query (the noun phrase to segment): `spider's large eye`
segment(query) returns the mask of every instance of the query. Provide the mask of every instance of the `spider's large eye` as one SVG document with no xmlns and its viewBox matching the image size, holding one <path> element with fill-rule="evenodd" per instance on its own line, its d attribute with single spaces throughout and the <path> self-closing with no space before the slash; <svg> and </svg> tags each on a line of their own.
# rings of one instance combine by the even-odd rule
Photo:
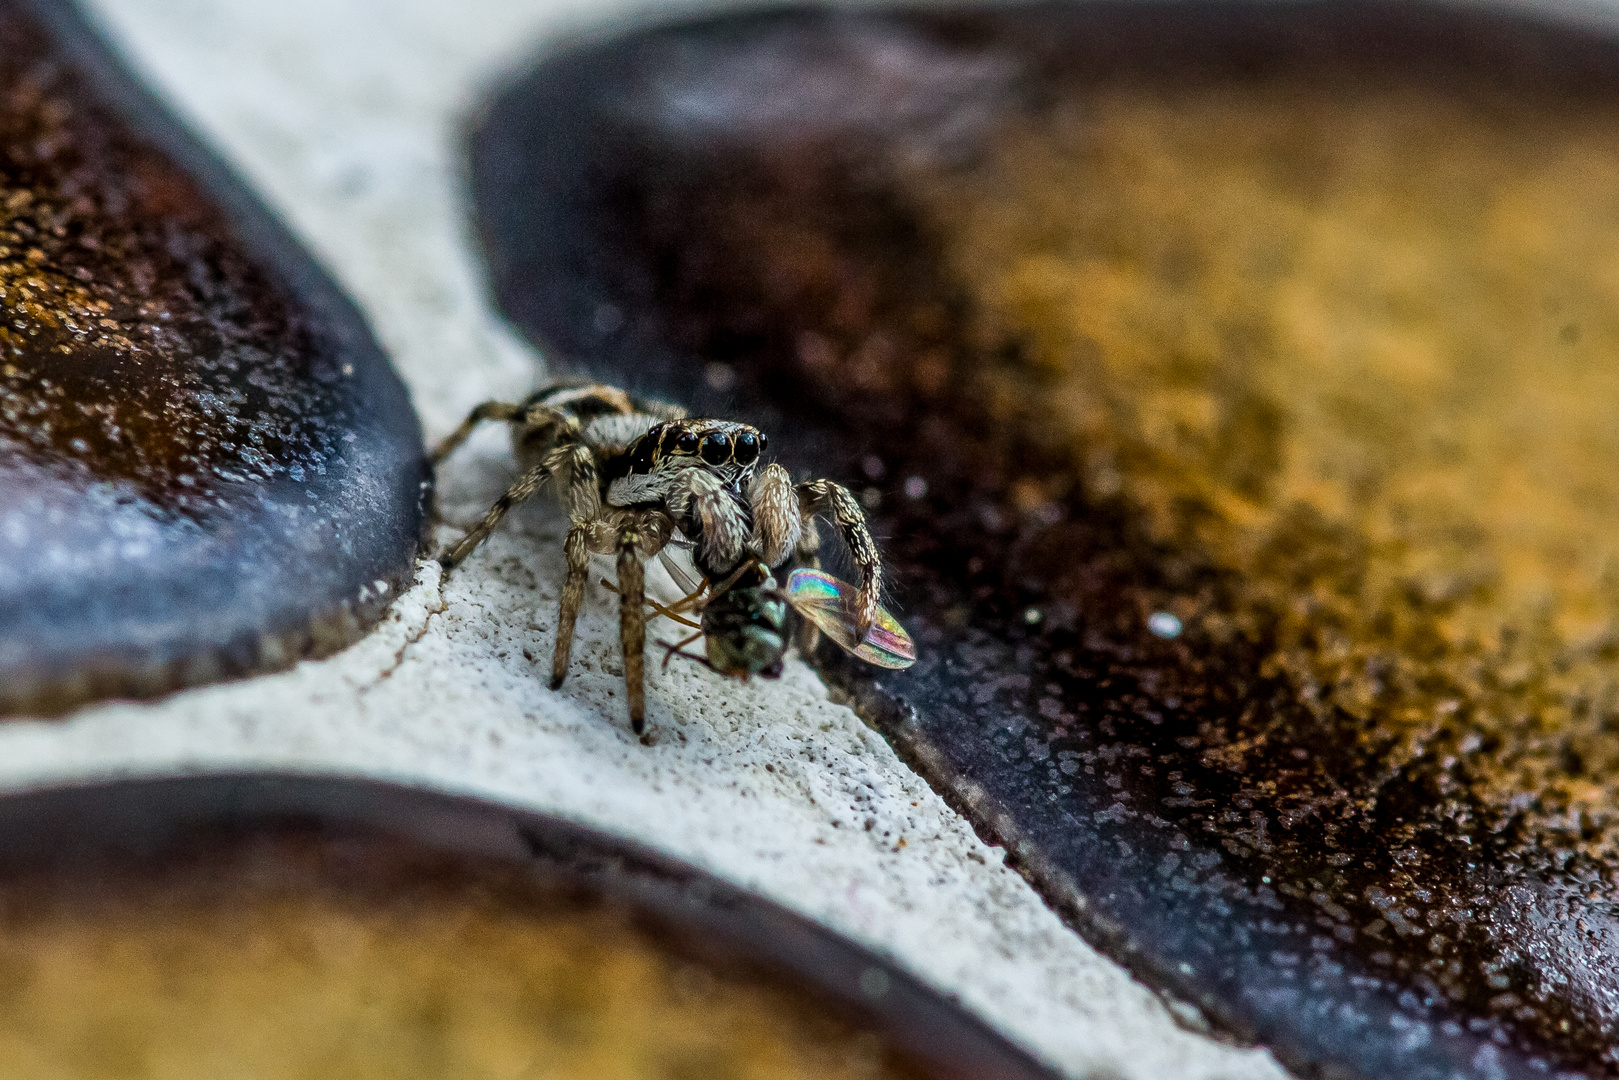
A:
<svg viewBox="0 0 1619 1080">
<path fill-rule="evenodd" d="M 702 438 L 700 452 L 703 460 L 712 465 L 718 465 L 727 461 L 731 455 L 730 442 L 724 434 L 712 433 Z"/>
<path fill-rule="evenodd" d="M 699 438 L 696 433 L 688 430 L 680 433 L 674 444 L 675 452 L 688 455 L 697 452 Z"/>
<path fill-rule="evenodd" d="M 747 466 L 757 459 L 760 449 L 759 440 L 753 432 L 743 432 L 737 436 L 735 442 L 734 459 L 740 465 Z"/>
</svg>

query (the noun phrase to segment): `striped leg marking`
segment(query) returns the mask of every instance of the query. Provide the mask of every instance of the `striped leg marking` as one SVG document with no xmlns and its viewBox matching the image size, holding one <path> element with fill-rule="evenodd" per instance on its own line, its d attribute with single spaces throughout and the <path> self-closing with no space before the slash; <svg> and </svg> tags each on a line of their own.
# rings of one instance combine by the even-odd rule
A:
<svg viewBox="0 0 1619 1080">
<path fill-rule="evenodd" d="M 797 486 L 797 490 L 805 521 L 803 535 L 806 539 L 815 532 L 814 515 L 825 513 L 838 528 L 861 577 L 856 629 L 862 639 L 875 620 L 880 601 L 881 585 L 881 563 L 875 542 L 871 535 L 862 508 L 848 489 L 830 480 L 810 480 Z M 799 551 L 814 558 L 815 544 L 808 547 L 801 538 Z"/>
<path fill-rule="evenodd" d="M 620 632 L 629 714 L 632 728 L 637 736 L 643 736 L 645 731 L 644 667 L 646 617 L 644 602 L 644 570 L 637 548 L 641 540 L 635 528 L 627 528 L 620 534 L 617 559 L 620 600 Z"/>
</svg>

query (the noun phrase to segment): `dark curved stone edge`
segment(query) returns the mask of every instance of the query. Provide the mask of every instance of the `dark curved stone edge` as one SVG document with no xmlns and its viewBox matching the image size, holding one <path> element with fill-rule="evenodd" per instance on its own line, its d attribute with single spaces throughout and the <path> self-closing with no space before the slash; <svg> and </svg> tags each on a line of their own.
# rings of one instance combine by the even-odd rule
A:
<svg viewBox="0 0 1619 1080">
<path fill-rule="evenodd" d="M 826 929 L 777 905 L 648 849 L 555 817 L 503 807 L 494 803 L 369 779 L 291 774 L 226 774 L 94 782 L 0 795 L 0 874 L 104 858 L 157 859 L 202 833 L 214 838 L 268 829 L 308 830 L 320 835 L 380 834 L 434 851 L 526 869 L 630 904 L 680 949 L 714 963 L 747 969 L 806 988 L 941 1080 L 1050 1080 L 1056 1075 L 922 982 Z M 887 990 L 876 996 L 862 989 L 862 978 L 875 968 L 887 974 Z"/>
<path fill-rule="evenodd" d="M 215 611 L 203 612 L 167 640 L 150 641 L 155 599 L 135 590 L 129 624 L 115 623 L 99 611 L 89 648 L 67 648 L 42 640 L 24 664 L 0 670 L 0 714 L 57 715 L 99 698 L 152 698 L 182 688 L 289 668 L 301 659 L 327 656 L 353 643 L 381 618 L 394 597 L 413 582 L 417 558 L 426 540 L 432 479 L 411 398 L 375 339 L 363 314 L 243 180 L 172 113 L 115 52 L 101 28 L 68 0 L 12 0 L 51 37 L 53 46 L 103 107 L 123 121 L 131 135 L 157 150 L 190 177 L 221 212 L 235 242 L 305 314 L 323 349 L 353 365 L 342 406 L 356 418 L 357 433 L 372 446 L 365 461 L 298 486 L 292 494 L 315 490 L 321 507 L 335 507 L 347 531 L 355 550 L 342 572 L 319 578 L 281 566 L 279 576 L 257 594 L 276 594 L 276 602 L 248 627 Z M 184 589 L 185 580 L 153 582 L 156 591 Z"/>
<path fill-rule="evenodd" d="M 1221 8 L 1242 13 L 1220 26 L 1219 41 L 1278 11 L 1302 20 L 1313 11 L 1408 13 L 1420 31 L 1411 41 L 1389 40 L 1391 53 L 1416 52 L 1457 20 L 1476 19 L 1495 37 L 1522 34 L 1525 55 L 1558 59 L 1570 84 L 1609 82 L 1614 31 L 1589 12 L 1354 0 L 1239 3 L 1022 3 L 883 9 L 836 13 L 797 5 L 624 27 L 548 49 L 497 88 L 468 126 L 471 198 L 494 297 L 517 330 L 567 366 L 650 393 L 670 395 L 701 413 L 738 415 L 770 428 L 775 455 L 792 467 L 823 463 L 838 437 L 805 412 L 780 425 L 780 404 L 714 392 L 703 383 L 703 358 L 685 354 L 637 319 L 656 292 L 636 269 L 615 263 L 627 223 L 603 216 L 598 194 L 650 159 L 623 117 L 655 50 L 687 43 L 732 42 L 799 22 L 835 19 L 941 19 L 966 13 L 1033 12 L 1078 19 L 1087 11 L 1125 20 L 1153 11 Z M 941 640 L 936 661 L 899 676 L 877 675 L 827 645 L 812 660 L 832 684 L 987 841 L 1006 847 L 1012 864 L 1072 927 L 1170 1000 L 1196 1006 L 1217 1031 L 1242 1042 L 1265 1044 L 1288 1068 L 1309 1077 L 1529 1077 L 1550 1075 L 1543 1062 L 1470 1031 L 1421 1039 L 1405 1024 L 1420 1017 L 1445 1018 L 1444 1008 L 1413 1007 L 1376 987 L 1375 974 L 1352 963 L 1293 976 L 1268 964 L 1269 949 L 1295 950 L 1287 934 L 1260 935 L 1233 948 L 1228 896 L 1188 896 L 1160 904 L 1138 893 L 1109 845 L 1124 839 L 1151 858 L 1165 854 L 1164 838 L 1139 825 L 1097 826 L 1037 797 L 1011 760 L 995 761 L 982 750 L 1020 703 L 962 709 L 947 685 L 930 682 L 951 663 Z M 592 323 L 598 304 L 632 304 L 623 331 L 604 336 Z M 999 661 L 1009 670 L 1023 661 L 1009 643 Z M 1269 913 L 1256 902 L 1248 912 L 1259 922 Z M 1081 808 L 1105 813 L 1106 799 Z M 1284 902 L 1287 919 L 1305 914 Z M 1114 887 L 1127 903 L 1111 904 Z"/>
</svg>

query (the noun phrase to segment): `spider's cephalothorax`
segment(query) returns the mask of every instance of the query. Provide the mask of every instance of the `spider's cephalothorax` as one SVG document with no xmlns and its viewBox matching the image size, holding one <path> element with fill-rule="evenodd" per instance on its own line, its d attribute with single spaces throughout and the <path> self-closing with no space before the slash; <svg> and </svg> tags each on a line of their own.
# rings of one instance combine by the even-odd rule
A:
<svg viewBox="0 0 1619 1080">
<path fill-rule="evenodd" d="M 862 636 L 877 616 L 881 581 L 880 560 L 858 503 L 844 487 L 826 479 L 794 484 L 782 465 L 761 463 L 767 440 L 756 428 L 732 421 L 687 418 L 678 406 L 634 397 L 617 388 L 584 381 L 548 385 L 520 403 L 484 402 L 431 453 L 435 465 L 458 447 L 483 420 L 509 422 L 522 474 L 468 533 L 439 558 L 447 570 L 457 565 L 494 529 L 506 512 L 551 480 L 572 523 L 564 545 L 567 562 L 552 670 L 553 688 L 564 680 L 591 553 L 617 555 L 620 626 L 630 718 L 638 735 L 644 730 L 644 560 L 659 554 L 677 533 L 691 543 L 693 563 L 710 581 L 722 580 L 752 561 L 773 569 L 792 559 L 815 565 L 819 540 L 813 518 L 825 512 L 837 526 L 860 573 L 856 623 Z"/>
<path fill-rule="evenodd" d="M 604 466 L 605 502 L 613 506 L 663 505 L 683 535 L 693 541 L 692 562 L 705 575 L 716 580 L 730 573 L 743 559 L 755 534 L 755 513 L 748 493 L 754 487 L 767 438 L 754 427 L 730 421 L 682 418 L 657 423 Z M 782 520 L 764 522 L 766 532 L 774 525 L 787 535 L 778 538 L 789 552 L 797 541 L 800 515 L 789 483 L 781 506 L 762 506 L 765 514 Z"/>
</svg>

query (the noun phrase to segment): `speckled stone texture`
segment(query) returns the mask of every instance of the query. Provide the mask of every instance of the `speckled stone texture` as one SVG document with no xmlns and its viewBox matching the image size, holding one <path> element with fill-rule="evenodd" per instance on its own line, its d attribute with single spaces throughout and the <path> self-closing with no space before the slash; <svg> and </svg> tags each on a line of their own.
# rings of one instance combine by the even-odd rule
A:
<svg viewBox="0 0 1619 1080">
<path fill-rule="evenodd" d="M 691 664 L 651 670 L 649 703 L 656 744 L 639 746 L 625 725 L 612 598 L 593 587 L 581 622 L 572 678 L 555 694 L 534 662 L 549 650 L 561 570 L 561 521 L 552 509 L 522 510 L 445 586 L 430 564 L 376 632 L 342 654 L 274 676 L 184 693 L 153 705 L 101 705 L 62 720 L 0 727 L 0 784 L 15 789 L 63 779 L 265 766 L 389 777 L 537 808 L 637 839 L 779 901 L 867 944 L 977 1011 L 1003 1032 L 1071 1075 L 1232 1080 L 1284 1075 L 1264 1051 L 1238 1050 L 1185 1030 L 1152 994 L 1082 942 L 884 743 L 796 662 L 779 683 L 724 684 Z M 540 379 L 544 367 L 491 314 L 470 245 L 460 187 L 462 125 L 482 90 L 545 42 L 605 29 L 611 9 L 599 0 L 533 4 L 401 2 L 374 9 L 320 2 L 220 5 L 172 0 L 112 0 L 93 8 L 136 67 L 213 141 L 358 301 L 410 388 L 430 439 L 443 434 L 479 399 L 519 395 Z M 440 476 L 447 538 L 484 508 L 512 475 L 502 433 L 488 431 Z"/>
<path fill-rule="evenodd" d="M 768 428 L 784 465 L 869 482 L 864 498 L 923 659 L 901 678 L 838 670 L 866 716 L 1093 942 L 1305 1073 L 1412 1079 L 1612 1073 L 1615 726 L 1611 590 L 1612 426 L 1611 182 L 1619 174 L 1614 39 L 1545 22 L 1405 1 L 1218 3 L 1072 4 L 1001 10 L 730 15 L 614 37 L 549 59 L 500 91 L 473 131 L 472 191 L 503 309 L 549 349 L 655 390 L 729 383 L 729 409 Z"/>
</svg>

